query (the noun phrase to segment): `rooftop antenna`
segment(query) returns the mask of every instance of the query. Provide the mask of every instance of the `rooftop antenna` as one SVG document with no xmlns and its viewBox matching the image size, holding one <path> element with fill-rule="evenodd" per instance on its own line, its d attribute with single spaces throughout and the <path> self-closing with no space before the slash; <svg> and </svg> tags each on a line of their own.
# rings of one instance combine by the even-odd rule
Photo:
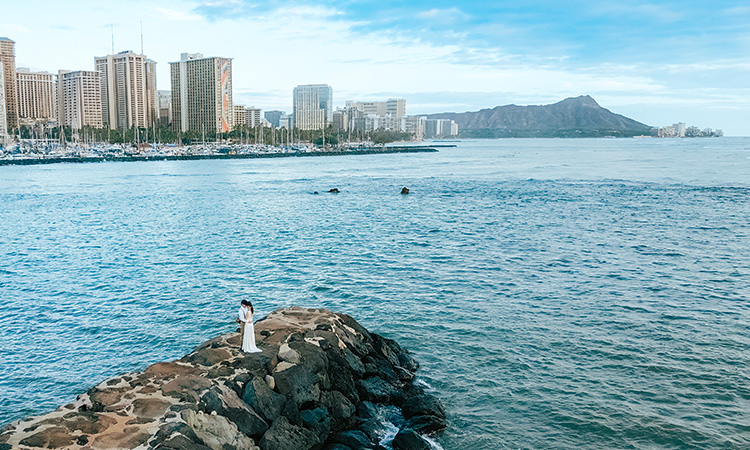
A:
<svg viewBox="0 0 750 450">
<path fill-rule="evenodd" d="M 141 55 L 143 55 L 144 54 L 143 49 L 143 30 L 142 21 L 140 21 L 140 29 L 141 47 Z"/>
<path fill-rule="evenodd" d="M 114 56 L 115 51 L 114 36 L 114 25 L 112 22 L 111 27 L 111 37 L 112 53 Z"/>
</svg>

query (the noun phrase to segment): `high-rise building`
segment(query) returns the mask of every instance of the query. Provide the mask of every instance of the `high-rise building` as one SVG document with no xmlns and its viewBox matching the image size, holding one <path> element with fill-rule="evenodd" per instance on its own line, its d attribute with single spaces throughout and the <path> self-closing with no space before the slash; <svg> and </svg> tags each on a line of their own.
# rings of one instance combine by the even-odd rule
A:
<svg viewBox="0 0 750 450">
<path fill-rule="evenodd" d="M 26 68 L 18 68 L 16 74 L 19 111 L 19 122 L 24 122 L 47 121 L 56 120 L 56 92 L 54 75 L 46 72 L 32 72 Z"/>
<path fill-rule="evenodd" d="M 323 129 L 326 125 L 332 121 L 332 88 L 326 84 L 316 84 L 312 85 L 300 85 L 293 89 L 294 126 L 299 129 L 306 130 L 310 130 Z"/>
<path fill-rule="evenodd" d="M 0 61 L 0 147 L 6 144 L 8 137 L 6 106 L 5 97 L 4 71 L 3 68 L 4 66 L 2 61 Z"/>
<path fill-rule="evenodd" d="M 19 124 L 18 119 L 18 104 L 15 61 L 15 42 L 7 37 L 0 37 L 0 61 L 3 65 L 4 77 L 4 91 L 6 119 L 6 125 L 8 130 L 17 128 Z"/>
<path fill-rule="evenodd" d="M 366 116 L 389 116 L 399 118 L 406 116 L 406 99 L 389 99 L 386 101 L 347 101 L 346 104 L 347 108 L 355 108 L 360 111 Z"/>
<path fill-rule="evenodd" d="M 100 79 L 102 123 L 112 129 L 129 129 L 133 127 L 147 128 L 152 126 L 156 116 L 156 87 L 155 62 L 131 51 L 126 51 L 113 55 L 95 58 L 96 69 L 100 74 Z"/>
<path fill-rule="evenodd" d="M 386 103 L 386 115 L 399 118 L 406 116 L 406 99 L 388 99 Z"/>
<path fill-rule="evenodd" d="M 261 124 L 261 109 L 253 106 L 246 108 L 246 122 L 247 126 L 253 128 Z"/>
<path fill-rule="evenodd" d="M 204 131 L 227 132 L 233 128 L 232 75 L 232 58 L 210 57 L 204 58 L 202 54 L 195 54 L 183 53 L 180 61 L 170 63 L 171 72 L 172 92 L 173 123 L 182 131 Z"/>
<path fill-rule="evenodd" d="M 57 96 L 58 124 L 69 126 L 75 129 L 81 129 L 84 125 L 99 128 L 103 127 L 102 116 L 101 88 L 100 73 L 96 71 L 69 71 L 62 70 L 58 71 Z"/>
<path fill-rule="evenodd" d="M 159 120 L 162 125 L 168 125 L 172 123 L 172 112 L 171 91 L 167 90 L 161 90 L 157 92 L 158 102 Z"/>
<path fill-rule="evenodd" d="M 264 117 L 273 127 L 278 128 L 280 127 L 280 120 L 281 116 L 287 114 L 283 111 L 274 110 L 270 111 L 264 111 Z"/>
<path fill-rule="evenodd" d="M 243 126 L 246 124 L 246 109 L 244 105 L 233 104 L 233 119 L 234 127 Z"/>
</svg>

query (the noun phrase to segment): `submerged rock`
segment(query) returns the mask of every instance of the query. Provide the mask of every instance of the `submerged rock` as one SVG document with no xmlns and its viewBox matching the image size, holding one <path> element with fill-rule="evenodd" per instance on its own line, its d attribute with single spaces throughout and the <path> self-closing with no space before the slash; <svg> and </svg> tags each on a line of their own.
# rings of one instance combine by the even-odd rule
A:
<svg viewBox="0 0 750 450">
<path fill-rule="evenodd" d="M 78 397 L 77 401 L 46 415 L 24 419 L 9 425 L 0 433 L 0 450 L 8 448 L 125 449 L 235 449 L 286 450 L 379 448 L 378 405 L 401 406 L 406 428 L 396 435 L 392 445 L 396 449 L 430 448 L 418 433 L 437 433 L 446 427 L 446 413 L 440 401 L 412 382 L 419 363 L 395 342 L 368 331 L 349 316 L 324 310 L 294 308 L 276 310 L 256 324 L 257 341 L 262 353 L 248 354 L 239 351 L 239 334 L 232 333 L 211 339 L 180 360 L 155 364 L 140 372 L 123 375 L 103 382 Z"/>
<path fill-rule="evenodd" d="M 401 194 L 404 194 L 405 195 L 410 193 L 409 189 L 407 187 L 403 187 L 401 190 Z"/>
</svg>

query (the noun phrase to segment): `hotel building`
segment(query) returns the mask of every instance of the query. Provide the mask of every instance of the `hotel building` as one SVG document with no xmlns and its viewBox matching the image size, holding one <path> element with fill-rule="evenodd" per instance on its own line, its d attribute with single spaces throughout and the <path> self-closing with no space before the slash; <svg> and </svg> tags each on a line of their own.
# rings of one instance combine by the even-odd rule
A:
<svg viewBox="0 0 750 450">
<path fill-rule="evenodd" d="M 56 91 L 54 75 L 46 72 L 32 72 L 28 69 L 24 68 L 18 68 L 16 74 L 20 122 L 26 122 L 33 123 L 38 121 L 43 122 L 56 120 Z"/>
<path fill-rule="evenodd" d="M 18 127 L 18 103 L 16 77 L 15 56 L 15 42 L 7 37 L 0 37 L 0 63 L 2 63 L 3 69 L 5 106 L 6 120 L 6 129 L 10 130 Z"/>
<path fill-rule="evenodd" d="M 181 131 L 229 132 L 233 127 L 232 74 L 232 58 L 211 57 L 205 58 L 199 53 L 194 54 L 182 53 L 180 62 L 170 62 L 172 94 L 173 124 Z"/>
<path fill-rule="evenodd" d="M 102 116 L 102 106 L 100 84 L 100 73 L 96 71 L 69 71 L 62 70 L 58 71 L 57 96 L 58 124 L 70 126 L 75 130 L 87 126 L 98 128 L 103 127 Z"/>
<path fill-rule="evenodd" d="M 326 84 L 314 84 L 312 85 L 300 85 L 293 89 L 293 106 L 294 126 L 299 129 L 306 130 L 314 130 L 323 129 L 328 123 L 332 121 L 332 88 Z"/>
<path fill-rule="evenodd" d="M 102 123 L 112 129 L 129 129 L 133 127 L 147 128 L 153 126 L 157 115 L 155 62 L 131 51 L 125 51 L 114 55 L 110 55 L 95 58 L 95 66 L 100 75 L 100 87 Z"/>
</svg>

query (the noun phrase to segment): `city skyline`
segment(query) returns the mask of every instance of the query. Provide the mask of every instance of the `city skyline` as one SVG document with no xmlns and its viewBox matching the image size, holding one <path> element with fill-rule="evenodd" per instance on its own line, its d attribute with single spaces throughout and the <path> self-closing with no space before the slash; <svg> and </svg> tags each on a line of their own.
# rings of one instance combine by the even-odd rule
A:
<svg viewBox="0 0 750 450">
<path fill-rule="evenodd" d="M 291 91 L 298 84 L 328 83 L 336 89 L 335 108 L 352 99 L 409 98 L 411 114 L 472 111 L 507 104 L 548 104 L 570 96 L 593 95 L 604 107 L 653 126 L 681 121 L 705 127 L 722 128 L 729 135 L 750 135 L 750 65 L 746 56 L 750 47 L 746 24 L 750 19 L 750 8 L 735 0 L 712 5 L 673 2 L 639 3 L 625 7 L 597 1 L 588 4 L 533 2 L 525 6 L 469 2 L 459 5 L 419 2 L 405 6 L 356 2 L 346 4 L 293 2 L 283 7 L 273 4 L 262 6 L 243 1 L 189 2 L 178 0 L 157 6 L 141 1 L 122 2 L 105 8 L 75 1 L 64 4 L 41 2 L 3 6 L 7 12 L 0 21 L 0 34 L 16 41 L 17 66 L 55 73 L 58 69 L 92 70 L 93 56 L 112 53 L 111 30 L 114 23 L 115 53 L 128 50 L 140 53 L 140 21 L 144 22 L 144 53 L 157 62 L 158 89 L 167 89 L 168 63 L 185 51 L 234 57 L 234 101 L 268 110 L 289 110 L 292 104 Z"/>
</svg>

